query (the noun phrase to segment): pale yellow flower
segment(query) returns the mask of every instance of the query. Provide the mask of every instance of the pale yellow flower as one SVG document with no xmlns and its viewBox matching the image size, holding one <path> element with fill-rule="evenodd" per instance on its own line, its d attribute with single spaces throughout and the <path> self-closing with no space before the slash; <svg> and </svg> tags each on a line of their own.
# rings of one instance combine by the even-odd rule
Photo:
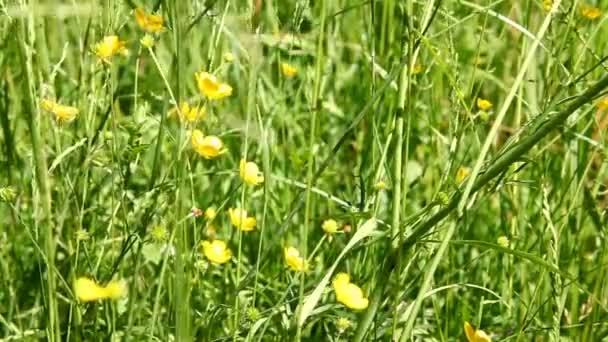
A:
<svg viewBox="0 0 608 342">
<path fill-rule="evenodd" d="M 459 183 L 459 184 L 463 182 L 465 178 L 469 176 L 471 171 L 470 168 L 466 167 L 461 167 L 457 170 L 456 177 L 456 182 Z"/>
<path fill-rule="evenodd" d="M 98 58 L 107 63 L 110 63 L 110 58 L 117 54 L 128 55 L 128 51 L 125 46 L 125 42 L 120 40 L 118 36 L 114 35 L 106 36 L 99 42 L 95 45 L 94 50 Z"/>
<path fill-rule="evenodd" d="M 41 108 L 53 114 L 56 120 L 64 123 L 73 121 L 77 116 L 79 112 L 78 108 L 62 105 L 50 100 L 41 100 Z"/>
<path fill-rule="evenodd" d="M 215 208 L 214 207 L 210 207 L 206 209 L 204 213 L 206 219 L 208 220 L 212 220 L 217 216 L 217 212 Z"/>
<path fill-rule="evenodd" d="M 331 219 L 327 219 L 329 220 L 325 220 L 322 224 L 322 229 L 328 234 L 332 234 L 336 233 L 339 229 L 338 223 L 335 220 Z"/>
<path fill-rule="evenodd" d="M 500 245 L 502 247 L 507 248 L 509 246 L 510 242 L 508 238 L 509 237 L 504 236 L 500 236 L 497 240 L 498 245 Z"/>
<path fill-rule="evenodd" d="M 543 0 L 543 7 L 546 12 L 550 11 L 553 5 L 553 1 L 551 0 Z"/>
<path fill-rule="evenodd" d="M 206 159 L 213 159 L 226 152 L 224 148 L 223 143 L 219 137 L 213 136 L 204 136 L 200 130 L 193 130 L 191 138 L 191 143 L 195 151 Z"/>
<path fill-rule="evenodd" d="M 293 66 L 287 63 L 281 63 L 281 71 L 284 76 L 288 77 L 292 77 L 296 75 L 297 73 L 297 69 Z"/>
<path fill-rule="evenodd" d="M 239 166 L 240 172 L 240 177 L 246 184 L 254 186 L 263 183 L 264 179 L 263 175 L 260 171 L 256 163 L 252 162 L 248 162 L 244 159 L 241 159 Z"/>
<path fill-rule="evenodd" d="M 229 63 L 233 62 L 235 60 L 235 56 L 231 53 L 229 52 L 227 52 L 223 54 L 223 58 L 224 62 Z"/>
<path fill-rule="evenodd" d="M 247 217 L 247 211 L 240 208 L 230 208 L 229 211 L 229 215 L 232 225 L 244 231 L 250 231 L 254 230 L 257 222 L 255 217 Z"/>
<path fill-rule="evenodd" d="M 203 241 L 201 244 L 204 254 L 207 259 L 213 263 L 219 264 L 223 264 L 227 262 L 231 259 L 232 254 L 231 250 L 227 247 L 225 242 L 221 240 L 213 240 L 212 242 L 208 241 Z"/>
<path fill-rule="evenodd" d="M 188 102 L 184 101 L 179 105 L 179 111 L 177 107 L 172 110 L 168 115 L 172 116 L 177 114 L 182 122 L 187 122 L 185 123 L 193 124 L 202 119 L 206 116 L 206 108 L 199 106 L 191 106 Z"/>
<path fill-rule="evenodd" d="M 481 98 L 477 98 L 476 104 L 479 109 L 485 111 L 489 110 L 493 105 L 491 101 Z"/>
<path fill-rule="evenodd" d="M 581 15 L 586 18 L 592 20 L 599 18 L 602 14 L 601 10 L 598 8 L 590 5 L 584 4 L 582 5 L 581 6 Z"/>
<path fill-rule="evenodd" d="M 341 317 L 337 320 L 336 325 L 337 327 L 340 332 L 342 333 L 351 327 L 352 323 L 349 319 L 342 317 Z"/>
<path fill-rule="evenodd" d="M 608 109 L 608 97 L 604 97 L 598 101 L 597 104 L 597 108 L 600 110 L 604 110 Z"/>
<path fill-rule="evenodd" d="M 152 48 L 154 45 L 155 41 L 153 37 L 149 34 L 145 34 L 140 40 L 141 45 L 147 48 Z"/>
<path fill-rule="evenodd" d="M 466 337 L 469 342 L 491 342 L 491 340 L 490 336 L 486 334 L 483 330 L 475 329 L 470 323 L 465 321 L 464 324 L 464 329 Z"/>
<path fill-rule="evenodd" d="M 225 83 L 220 82 L 215 76 L 209 73 L 205 72 L 199 72 L 195 74 L 195 77 L 199 91 L 210 100 L 217 100 L 232 95 L 232 87 Z"/>
<path fill-rule="evenodd" d="M 347 307 L 354 310 L 362 310 L 368 307 L 369 301 L 364 295 L 361 289 L 356 285 L 350 282 L 350 276 L 345 273 L 340 273 L 336 275 L 333 281 L 333 286 L 336 296 L 337 301 L 343 304 Z"/>
<path fill-rule="evenodd" d="M 126 294 L 126 284 L 123 280 L 117 281 L 111 281 L 105 286 L 100 286 L 92 279 L 85 277 L 79 277 L 74 284 L 74 291 L 77 298 L 83 302 L 100 300 L 105 299 L 118 299 Z"/>
<path fill-rule="evenodd" d="M 298 272 L 304 272 L 308 270 L 308 263 L 301 256 L 299 251 L 294 247 L 285 247 L 284 250 L 284 254 L 285 262 L 290 270 Z"/>
<path fill-rule="evenodd" d="M 148 32 L 156 33 L 160 32 L 164 30 L 164 18 L 160 15 L 146 14 L 142 8 L 135 8 L 134 13 L 135 19 L 140 28 Z"/>
</svg>

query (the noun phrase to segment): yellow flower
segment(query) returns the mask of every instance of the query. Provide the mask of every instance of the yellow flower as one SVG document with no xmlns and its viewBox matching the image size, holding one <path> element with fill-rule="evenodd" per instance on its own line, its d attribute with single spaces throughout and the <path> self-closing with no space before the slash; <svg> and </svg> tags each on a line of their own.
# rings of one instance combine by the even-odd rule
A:
<svg viewBox="0 0 608 342">
<path fill-rule="evenodd" d="M 297 69 L 293 66 L 287 63 L 282 63 L 281 66 L 281 71 L 284 76 L 288 77 L 292 77 L 296 75 L 297 73 Z"/>
<path fill-rule="evenodd" d="M 582 16 L 588 19 L 593 20 L 599 18 L 602 14 L 601 10 L 599 8 L 589 5 L 585 4 L 581 6 L 581 12 Z"/>
<path fill-rule="evenodd" d="M 223 147 L 223 143 L 218 137 L 214 136 L 204 136 L 200 130 L 194 130 L 192 133 L 191 142 L 193 147 L 195 151 L 206 159 L 211 159 L 215 158 L 224 153 L 225 153 L 225 149 Z"/>
<path fill-rule="evenodd" d="M 229 209 L 229 214 L 232 225 L 244 231 L 253 231 L 257 223 L 255 217 L 247 217 L 247 211 L 240 208 Z"/>
<path fill-rule="evenodd" d="M 183 101 L 179 107 L 179 110 L 175 108 L 169 112 L 170 116 L 177 114 L 182 122 L 186 122 L 192 124 L 196 123 L 198 120 L 203 119 L 206 115 L 206 108 L 198 106 L 191 106 L 187 101 Z"/>
<path fill-rule="evenodd" d="M 125 46 L 125 42 L 120 40 L 117 35 L 105 36 L 101 41 L 96 44 L 94 49 L 96 54 L 98 58 L 107 63 L 109 63 L 110 58 L 117 54 L 127 55 L 128 51 Z"/>
<path fill-rule="evenodd" d="M 215 76 L 210 74 L 206 72 L 199 72 L 195 74 L 195 77 L 199 91 L 205 96 L 211 100 L 217 100 L 226 97 L 230 96 L 232 93 L 232 87 L 225 83 L 220 82 Z"/>
<path fill-rule="evenodd" d="M 543 7 L 546 12 L 550 11 L 553 5 L 553 1 L 551 0 L 543 0 Z"/>
<path fill-rule="evenodd" d="M 375 182 L 374 186 L 373 186 L 376 191 L 380 191 L 388 189 L 388 186 L 385 181 L 383 181 L 381 180 L 376 183 Z"/>
<path fill-rule="evenodd" d="M 155 42 L 153 37 L 149 34 L 145 34 L 140 40 L 140 42 L 144 47 L 149 48 L 153 47 L 153 46 Z"/>
<path fill-rule="evenodd" d="M 227 52 L 223 54 L 223 58 L 224 62 L 229 63 L 233 62 L 235 60 L 235 56 L 231 53 L 229 52 Z"/>
<path fill-rule="evenodd" d="M 597 108 L 600 110 L 604 110 L 608 109 L 608 97 L 605 97 L 603 98 L 597 102 Z"/>
<path fill-rule="evenodd" d="M 342 317 L 341 317 L 337 320 L 336 325 L 337 327 L 340 332 L 342 333 L 348 329 L 352 324 L 352 322 L 346 318 Z"/>
<path fill-rule="evenodd" d="M 126 283 L 123 281 L 111 281 L 105 286 L 100 286 L 92 279 L 85 277 L 79 277 L 74 284 L 74 291 L 76 296 L 79 300 L 84 302 L 105 299 L 118 299 L 126 294 Z"/>
<path fill-rule="evenodd" d="M 206 219 L 211 220 L 212 220 L 216 217 L 217 213 L 216 209 L 214 207 L 210 207 L 206 209 L 204 214 Z"/>
<path fill-rule="evenodd" d="M 498 245 L 500 245 L 502 247 L 506 248 L 508 247 L 510 242 L 508 238 L 509 237 L 504 236 L 500 236 L 497 240 Z"/>
<path fill-rule="evenodd" d="M 232 254 L 231 250 L 227 247 L 225 242 L 221 240 L 214 240 L 211 242 L 207 241 L 203 241 L 201 245 L 202 245 L 203 252 L 206 258 L 213 263 L 219 264 L 223 264 L 227 262 L 231 259 Z"/>
<path fill-rule="evenodd" d="M 466 167 L 460 167 L 457 172 L 456 175 L 456 181 L 457 183 L 461 183 L 465 178 L 469 176 L 471 171 L 470 168 Z"/>
<path fill-rule="evenodd" d="M 481 98 L 477 98 L 476 104 L 479 109 L 485 111 L 489 110 L 492 106 L 493 104 L 489 101 L 485 99 Z"/>
<path fill-rule="evenodd" d="M 412 74 L 416 75 L 417 74 L 421 73 L 424 69 L 422 65 L 423 64 L 417 63 L 416 62 L 412 69 Z"/>
<path fill-rule="evenodd" d="M 151 236 L 154 241 L 158 243 L 161 243 L 169 239 L 169 233 L 167 229 L 163 226 L 162 225 L 158 225 L 153 228 L 151 232 Z"/>
<path fill-rule="evenodd" d="M 137 23 L 142 30 L 149 32 L 156 33 L 160 32 L 164 30 L 164 18 L 160 15 L 146 14 L 142 8 L 136 8 L 134 11 L 134 15 Z"/>
<path fill-rule="evenodd" d="M 301 257 L 300 253 L 296 248 L 292 247 L 285 247 L 284 250 L 284 254 L 285 262 L 290 270 L 298 272 L 304 272 L 308 270 L 308 265 L 306 261 Z"/>
<path fill-rule="evenodd" d="M 464 324 L 464 329 L 466 337 L 469 342 L 491 342 L 491 338 L 482 330 L 476 330 L 469 322 L 465 321 Z"/>
<path fill-rule="evenodd" d="M 52 101 L 48 100 L 41 100 L 41 108 L 53 114 L 54 114 L 56 120 L 60 122 L 69 122 L 75 119 L 79 112 L 77 108 L 69 106 L 62 105 Z"/>
<path fill-rule="evenodd" d="M 240 171 L 240 176 L 246 184 L 255 186 L 261 184 L 264 180 L 264 175 L 260 172 L 258 167 L 256 163 L 252 162 L 248 162 L 244 159 L 241 159 L 239 167 Z"/>
<path fill-rule="evenodd" d="M 364 296 L 362 290 L 356 285 L 350 282 L 350 276 L 345 273 L 340 273 L 336 275 L 333 281 L 333 287 L 336 294 L 337 301 L 343 304 L 349 308 L 356 310 L 361 310 L 366 309 L 369 303 L 368 299 Z"/>
<path fill-rule="evenodd" d="M 338 225 L 338 224 L 335 220 L 331 219 L 327 219 L 329 220 L 325 220 L 322 224 L 322 229 L 328 234 L 333 234 L 337 232 L 339 228 Z"/>
</svg>

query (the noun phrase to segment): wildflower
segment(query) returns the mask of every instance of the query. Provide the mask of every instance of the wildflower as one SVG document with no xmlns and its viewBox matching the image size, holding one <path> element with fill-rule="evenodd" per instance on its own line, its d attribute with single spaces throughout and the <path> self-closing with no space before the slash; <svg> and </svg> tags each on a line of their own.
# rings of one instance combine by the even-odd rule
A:
<svg viewBox="0 0 608 342">
<path fill-rule="evenodd" d="M 412 74 L 415 75 L 420 73 L 424 70 L 423 66 L 419 63 L 415 63 L 415 64 L 412 69 Z"/>
<path fill-rule="evenodd" d="M 388 189 L 388 186 L 386 182 L 382 180 L 381 180 L 377 182 L 376 182 L 373 187 L 376 191 L 380 191 Z"/>
<path fill-rule="evenodd" d="M 153 228 L 150 235 L 151 235 L 152 239 L 157 243 L 161 243 L 167 240 L 169 236 L 169 234 L 167 230 L 164 226 L 160 225 L 158 225 Z"/>
<path fill-rule="evenodd" d="M 599 8 L 584 4 L 584 5 L 581 6 L 581 15 L 586 18 L 590 20 L 593 20 L 599 18 L 602 14 L 601 10 Z"/>
<path fill-rule="evenodd" d="M 207 259 L 213 263 L 219 264 L 223 264 L 229 261 L 232 255 L 231 249 L 227 248 L 225 241 L 219 240 L 213 240 L 212 242 L 208 241 L 204 241 L 201 243 L 204 255 Z"/>
<path fill-rule="evenodd" d="M 352 323 L 349 319 L 342 317 L 341 317 L 337 320 L 336 325 L 340 334 L 345 332 L 352 324 Z"/>
<path fill-rule="evenodd" d="M 261 184 L 264 180 L 264 175 L 260 172 L 258 167 L 256 163 L 252 162 L 248 162 L 244 159 L 241 159 L 239 166 L 240 172 L 240 176 L 246 184 L 254 186 Z"/>
<path fill-rule="evenodd" d="M 256 221 L 255 217 L 247 217 L 247 211 L 240 208 L 229 208 L 229 214 L 232 225 L 244 231 L 253 231 L 256 225 Z"/>
<path fill-rule="evenodd" d="M 209 239 L 213 240 L 215 239 L 217 235 L 217 231 L 214 225 L 208 225 L 206 228 L 205 234 Z"/>
<path fill-rule="evenodd" d="M 597 104 L 597 108 L 600 110 L 604 110 L 608 109 L 608 97 L 605 97 L 600 100 L 599 100 Z"/>
<path fill-rule="evenodd" d="M 190 215 L 194 217 L 199 217 L 203 215 L 203 211 L 199 208 L 195 207 L 193 207 L 190 212 Z"/>
<path fill-rule="evenodd" d="M 457 172 L 456 175 L 456 182 L 460 184 L 461 183 L 463 182 L 465 178 L 469 176 L 471 171 L 470 168 L 466 167 L 460 167 Z"/>
<path fill-rule="evenodd" d="M 509 237 L 504 236 L 500 236 L 497 240 L 498 245 L 500 245 L 502 247 L 506 248 L 508 247 L 510 242 L 508 238 Z"/>
<path fill-rule="evenodd" d="M 260 319 L 261 317 L 260 311 L 257 308 L 253 307 L 249 307 L 246 311 L 246 315 L 248 319 L 250 322 L 254 322 Z"/>
<path fill-rule="evenodd" d="M 194 130 L 192 134 L 191 141 L 193 147 L 195 151 L 206 159 L 212 159 L 217 157 L 225 152 L 225 150 L 223 147 L 223 143 L 218 137 L 214 136 L 204 136 L 200 130 Z"/>
<path fill-rule="evenodd" d="M 153 33 L 157 33 L 164 30 L 164 18 L 160 15 L 146 14 L 142 8 L 136 8 L 134 11 L 135 20 L 142 30 Z"/>
<path fill-rule="evenodd" d="M 284 76 L 288 77 L 292 77 L 296 75 L 297 73 L 297 69 L 293 66 L 287 63 L 281 63 L 281 71 Z"/>
<path fill-rule="evenodd" d="M 284 254 L 285 262 L 290 270 L 298 272 L 304 272 L 308 270 L 308 265 L 306 261 L 301 256 L 299 251 L 294 247 L 285 247 L 284 250 Z"/>
<path fill-rule="evenodd" d="M 469 342 L 491 342 L 491 338 L 482 330 L 476 330 L 469 322 L 465 321 L 464 324 L 464 329 L 466 337 Z"/>
<path fill-rule="evenodd" d="M 333 286 L 336 296 L 337 301 L 343 304 L 347 307 L 351 309 L 357 310 L 361 310 L 366 309 L 369 303 L 368 299 L 364 296 L 362 290 L 356 285 L 350 282 L 350 276 L 345 273 L 340 273 L 336 275 L 333 281 Z"/>
<path fill-rule="evenodd" d="M 74 120 L 77 116 L 79 112 L 78 108 L 62 105 L 52 101 L 48 100 L 42 100 L 41 105 L 42 109 L 46 110 L 54 115 L 56 120 L 60 122 L 70 122 Z"/>
<path fill-rule="evenodd" d="M 126 294 L 126 284 L 123 280 L 117 281 L 111 281 L 105 286 L 100 286 L 92 279 L 85 277 L 78 278 L 74 284 L 74 291 L 77 298 L 83 302 L 100 300 L 105 299 L 118 299 Z"/>
<path fill-rule="evenodd" d="M 153 37 L 149 34 L 145 34 L 140 40 L 141 45 L 147 48 L 152 48 L 155 42 Z"/>
<path fill-rule="evenodd" d="M 335 220 L 331 219 L 327 219 L 329 220 L 325 220 L 322 224 L 322 229 L 328 234 L 333 234 L 337 232 L 338 230 L 338 224 Z"/>
<path fill-rule="evenodd" d="M 493 105 L 491 101 L 481 98 L 477 98 L 476 104 L 479 109 L 485 111 L 489 110 Z"/>
<path fill-rule="evenodd" d="M 192 106 L 187 102 L 183 101 L 181 104 L 178 111 L 177 107 L 173 109 L 170 113 L 170 115 L 178 114 L 181 121 L 186 122 L 190 124 L 194 124 L 195 123 L 206 116 L 206 108 L 198 106 Z"/>
<path fill-rule="evenodd" d="M 543 0 L 543 7 L 546 12 L 550 11 L 553 5 L 553 1 L 551 0 Z"/>
<path fill-rule="evenodd" d="M 210 220 L 210 221 L 214 219 L 217 215 L 217 211 L 216 210 L 214 207 L 210 207 L 206 209 L 204 213 L 206 219 Z"/>
<path fill-rule="evenodd" d="M 125 42 L 120 40 L 118 36 L 114 35 L 106 36 L 99 42 L 95 45 L 94 50 L 98 58 L 107 63 L 110 63 L 109 59 L 117 54 L 127 55 L 128 51 L 125 46 Z"/>
<path fill-rule="evenodd" d="M 199 91 L 205 96 L 211 100 L 217 100 L 226 97 L 230 96 L 232 93 L 232 87 L 225 83 L 220 82 L 215 76 L 210 74 L 206 72 L 200 72 L 195 74 L 195 77 Z"/>
<path fill-rule="evenodd" d="M 229 63 L 233 62 L 235 60 L 235 56 L 231 53 L 229 52 L 227 52 L 223 54 L 223 58 L 224 62 Z"/>
</svg>

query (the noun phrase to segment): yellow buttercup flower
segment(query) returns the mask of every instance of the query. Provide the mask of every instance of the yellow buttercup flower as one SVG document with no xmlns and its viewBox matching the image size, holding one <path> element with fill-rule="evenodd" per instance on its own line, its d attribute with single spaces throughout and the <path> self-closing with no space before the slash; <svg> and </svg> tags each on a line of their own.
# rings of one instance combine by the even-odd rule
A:
<svg viewBox="0 0 608 342">
<path fill-rule="evenodd" d="M 76 118 L 79 112 L 78 108 L 62 105 L 50 100 L 41 100 L 41 108 L 53 114 L 56 120 L 60 122 L 70 122 Z"/>
<path fill-rule="evenodd" d="M 597 108 L 600 110 L 604 110 L 608 109 L 608 97 L 605 97 L 601 99 L 597 102 Z"/>
<path fill-rule="evenodd" d="M 586 18 L 592 20 L 599 18 L 602 14 L 601 10 L 598 8 L 590 5 L 584 4 L 581 7 L 581 15 Z"/>
<path fill-rule="evenodd" d="M 177 114 L 182 122 L 186 122 L 190 124 L 193 124 L 202 119 L 206 116 L 206 108 L 198 106 L 191 106 L 188 102 L 185 101 L 179 106 L 179 110 L 175 108 L 170 112 L 170 116 Z"/>
<path fill-rule="evenodd" d="M 195 151 L 206 159 L 212 159 L 217 157 L 225 152 L 221 139 L 215 136 L 204 136 L 200 130 L 193 130 L 191 138 L 191 143 Z"/>
<path fill-rule="evenodd" d="M 457 170 L 456 177 L 456 182 L 459 183 L 463 182 L 465 178 L 469 176 L 471 171 L 470 168 L 466 167 L 461 167 Z"/>
<path fill-rule="evenodd" d="M 288 77 L 292 77 L 296 75 L 297 73 L 297 69 L 293 66 L 287 63 L 281 63 L 281 71 L 284 76 Z"/>
<path fill-rule="evenodd" d="M 217 100 L 232 95 L 232 87 L 225 83 L 220 82 L 215 76 L 206 72 L 199 72 L 195 74 L 195 77 L 199 91 L 210 100 Z"/>
<path fill-rule="evenodd" d="M 225 242 L 221 240 L 214 240 L 212 241 L 203 241 L 201 244 L 204 254 L 207 259 L 213 263 L 219 264 L 223 264 L 227 262 L 231 259 L 232 254 L 231 250 L 227 247 Z"/>
<path fill-rule="evenodd" d="M 551 0 L 543 0 L 543 7 L 546 12 L 550 11 L 553 5 L 553 1 Z"/>
<path fill-rule="evenodd" d="M 489 110 L 493 105 L 491 101 L 481 98 L 477 98 L 476 104 L 479 109 L 485 111 Z"/>
<path fill-rule="evenodd" d="M 104 37 L 100 42 L 95 45 L 94 50 L 98 58 L 107 63 L 110 63 L 110 58 L 117 54 L 127 55 L 128 51 L 125 46 L 125 42 L 120 40 L 118 36 L 114 35 Z"/>
<path fill-rule="evenodd" d="M 339 228 L 338 224 L 335 220 L 331 219 L 327 219 L 329 220 L 325 220 L 322 224 L 322 229 L 328 234 L 333 234 L 337 232 Z"/>
<path fill-rule="evenodd" d="M 260 172 L 258 167 L 256 163 L 252 162 L 248 162 L 244 159 L 241 159 L 239 166 L 240 172 L 240 177 L 246 184 L 255 186 L 261 184 L 264 180 L 264 175 Z"/>
<path fill-rule="evenodd" d="M 149 34 L 145 34 L 140 40 L 140 42 L 144 47 L 149 48 L 153 47 L 155 42 L 153 37 Z"/>
<path fill-rule="evenodd" d="M 347 307 L 351 309 L 357 310 L 361 310 L 366 309 L 369 303 L 368 299 L 364 296 L 362 290 L 356 285 L 350 282 L 350 276 L 345 273 L 340 273 L 336 275 L 333 281 L 333 286 L 336 296 L 337 301 L 343 304 Z"/>
<path fill-rule="evenodd" d="M 490 336 L 486 334 L 483 330 L 475 329 L 469 322 L 465 321 L 464 324 L 464 329 L 466 337 L 469 342 L 491 342 L 491 340 Z"/>
<path fill-rule="evenodd" d="M 212 220 L 217 216 L 217 212 L 215 208 L 214 207 L 210 207 L 206 209 L 204 213 L 206 219 L 211 220 Z"/>
<path fill-rule="evenodd" d="M 79 277 L 74 284 L 74 291 L 77 298 L 81 301 L 85 302 L 106 299 L 118 299 L 126 294 L 126 284 L 123 280 L 117 281 L 111 281 L 105 286 L 100 286 L 92 279 L 85 277 Z"/>
<path fill-rule="evenodd" d="M 285 247 L 284 250 L 284 254 L 285 262 L 290 270 L 298 272 L 304 272 L 308 270 L 308 263 L 301 256 L 299 251 L 294 247 Z"/>
<path fill-rule="evenodd" d="M 140 28 L 148 32 L 156 33 L 160 32 L 164 30 L 164 18 L 160 15 L 147 14 L 142 8 L 135 8 L 134 13 L 135 19 Z"/>
<path fill-rule="evenodd" d="M 240 208 L 230 208 L 229 211 L 229 215 L 232 225 L 244 231 L 253 231 L 257 223 L 255 217 L 247 217 L 247 211 Z"/>
</svg>

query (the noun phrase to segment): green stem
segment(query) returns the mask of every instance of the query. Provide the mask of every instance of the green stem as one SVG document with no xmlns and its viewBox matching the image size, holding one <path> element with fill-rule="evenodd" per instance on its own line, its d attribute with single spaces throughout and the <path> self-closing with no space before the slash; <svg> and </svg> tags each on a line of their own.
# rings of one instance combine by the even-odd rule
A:
<svg viewBox="0 0 608 342">
<path fill-rule="evenodd" d="M 321 11 L 320 16 L 321 20 L 319 30 L 319 34 L 317 42 L 316 53 L 315 80 L 311 105 L 312 113 L 308 148 L 309 146 L 307 165 L 307 184 L 305 196 L 305 209 L 304 224 L 300 233 L 302 246 L 301 250 L 304 258 L 308 258 L 308 234 L 310 226 L 310 219 L 312 208 L 312 189 L 315 177 L 314 166 L 314 158 L 315 154 L 314 147 L 316 136 L 317 117 L 318 112 L 321 108 L 320 101 L 320 93 L 322 78 L 322 70 L 324 62 L 323 48 L 326 19 L 326 1 L 322 0 L 320 2 Z M 298 304 L 298 312 L 296 317 L 300 317 L 304 296 L 305 272 L 300 275 L 300 284 Z M 296 341 L 301 341 L 302 325 L 297 323 Z"/>
</svg>

